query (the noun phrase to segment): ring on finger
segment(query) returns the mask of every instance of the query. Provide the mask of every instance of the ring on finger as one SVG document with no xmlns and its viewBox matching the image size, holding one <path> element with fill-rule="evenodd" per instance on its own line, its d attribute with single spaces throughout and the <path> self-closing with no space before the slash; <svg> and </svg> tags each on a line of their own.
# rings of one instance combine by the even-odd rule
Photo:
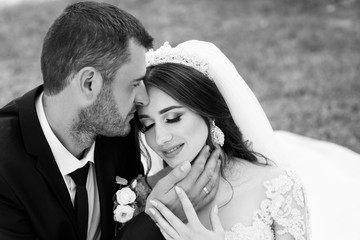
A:
<svg viewBox="0 0 360 240">
<path fill-rule="evenodd" d="M 203 190 L 206 194 L 207 196 L 209 193 L 209 191 L 207 187 L 205 186 L 203 189 Z"/>
</svg>

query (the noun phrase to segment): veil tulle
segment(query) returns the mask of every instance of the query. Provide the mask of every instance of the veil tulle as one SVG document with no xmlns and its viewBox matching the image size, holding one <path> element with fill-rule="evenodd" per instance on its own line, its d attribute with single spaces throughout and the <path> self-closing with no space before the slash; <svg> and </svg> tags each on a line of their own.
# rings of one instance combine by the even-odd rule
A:
<svg viewBox="0 0 360 240">
<path fill-rule="evenodd" d="M 207 72 L 215 83 L 226 101 L 235 122 L 243 134 L 245 139 L 253 142 L 253 150 L 262 154 L 269 158 L 281 167 L 290 167 L 298 173 L 304 182 L 309 197 L 307 205 L 311 213 L 311 231 L 314 238 L 325 239 L 358 239 L 359 235 L 355 231 L 360 211 L 359 205 L 360 193 L 356 190 L 360 177 L 358 173 L 360 165 L 360 155 L 338 145 L 305 137 L 287 132 L 274 132 L 260 104 L 255 96 L 229 59 L 212 43 L 192 40 L 179 44 L 176 48 L 192 53 L 202 58 L 209 64 Z M 344 222 L 338 219 L 347 219 Z"/>
<path fill-rule="evenodd" d="M 208 66 L 207 72 L 217 86 L 225 100 L 231 112 L 233 119 L 243 134 L 245 140 L 252 142 L 253 150 L 262 154 L 273 161 L 281 167 L 291 167 L 300 175 L 305 185 L 309 197 L 308 204 L 311 214 L 311 226 L 313 239 L 359 239 L 357 228 L 358 224 L 360 193 L 357 189 L 360 178 L 358 171 L 360 167 L 360 155 L 336 144 L 313 139 L 287 132 L 281 131 L 274 132 L 260 104 L 255 96 L 229 59 L 212 43 L 193 40 L 182 43 L 175 47 L 186 54 L 195 55 L 207 62 Z M 153 161 L 154 169 L 161 168 L 160 161 Z M 157 155 L 148 148 L 151 153 L 151 157 L 155 159 Z"/>
<path fill-rule="evenodd" d="M 203 60 L 208 63 L 208 67 L 207 72 L 215 83 L 225 100 L 232 115 L 233 119 L 243 134 L 244 140 L 251 141 L 253 150 L 262 154 L 273 161 L 278 165 L 287 166 L 287 159 L 280 152 L 273 130 L 267 117 L 259 102 L 253 93 L 230 60 L 212 43 L 194 40 L 189 40 L 178 45 L 176 48 L 186 53 L 198 56 Z"/>
<path fill-rule="evenodd" d="M 254 151 L 263 155 L 279 166 L 288 167 L 288 159 L 281 153 L 275 137 L 274 132 L 266 115 L 259 102 L 254 94 L 240 75 L 230 60 L 214 44 L 207 42 L 195 40 L 190 40 L 182 43 L 173 48 L 175 51 L 163 52 L 157 60 L 159 63 L 172 61 L 171 54 L 179 54 L 187 57 L 192 56 L 206 63 L 207 67 L 206 74 L 213 80 L 226 102 L 230 111 L 234 121 L 237 125 L 243 134 L 244 141 L 249 141 Z M 150 175 L 162 168 L 161 160 L 147 145 L 142 133 L 141 136 L 143 142 L 151 157 L 151 168 Z M 143 162 L 146 168 L 147 162 L 143 158 Z M 146 53 L 148 58 L 153 53 Z M 260 162 L 265 160 L 259 157 Z"/>
</svg>

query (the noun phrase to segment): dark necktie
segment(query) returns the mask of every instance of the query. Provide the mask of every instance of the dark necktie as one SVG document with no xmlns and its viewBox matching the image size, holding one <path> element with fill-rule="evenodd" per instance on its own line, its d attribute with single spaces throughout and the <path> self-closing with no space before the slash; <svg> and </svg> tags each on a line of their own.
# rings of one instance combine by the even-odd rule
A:
<svg viewBox="0 0 360 240">
<path fill-rule="evenodd" d="M 80 239 L 82 240 L 86 240 L 87 236 L 88 214 L 88 199 L 86 187 L 86 183 L 89 167 L 89 161 L 84 167 L 80 168 L 73 172 L 69 174 L 74 181 L 76 185 L 76 191 L 74 205 L 77 217 L 77 221 L 80 234 Z"/>
</svg>

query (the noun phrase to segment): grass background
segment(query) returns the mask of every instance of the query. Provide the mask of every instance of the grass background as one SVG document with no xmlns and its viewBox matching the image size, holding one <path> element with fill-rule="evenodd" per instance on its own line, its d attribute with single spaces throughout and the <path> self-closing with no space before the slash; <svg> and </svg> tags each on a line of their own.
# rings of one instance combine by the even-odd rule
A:
<svg viewBox="0 0 360 240">
<path fill-rule="evenodd" d="M 290 131 L 311 137 L 338 143 L 360 153 L 360 0 L 195 0 L 109 0 L 108 2 L 123 8 L 138 18 L 155 38 L 155 48 L 167 40 L 173 45 L 189 39 L 198 39 L 214 42 L 235 64 L 239 71 L 258 97 L 274 129 Z M 49 26 L 67 5 L 75 1 L 30 1 L 18 4 L 0 7 L 0 106 L 4 105 L 12 99 L 19 96 L 41 83 L 40 62 L 39 64 L 42 40 Z"/>
</svg>

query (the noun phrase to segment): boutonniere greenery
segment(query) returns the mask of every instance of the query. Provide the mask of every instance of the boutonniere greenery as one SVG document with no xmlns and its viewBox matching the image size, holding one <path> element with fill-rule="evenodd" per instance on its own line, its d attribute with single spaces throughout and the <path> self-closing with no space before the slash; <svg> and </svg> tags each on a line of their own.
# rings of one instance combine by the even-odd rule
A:
<svg viewBox="0 0 360 240">
<path fill-rule="evenodd" d="M 119 190 L 115 193 L 113 198 L 114 204 L 114 211 L 113 209 L 114 216 L 114 220 L 116 223 L 115 235 L 123 227 L 125 223 L 129 221 L 135 216 L 145 210 L 146 200 L 151 191 L 151 189 L 148 184 L 147 184 L 143 175 L 139 175 L 136 179 L 133 179 L 128 185 L 128 181 L 122 177 L 116 176 L 115 182 L 119 185 Z"/>
</svg>

